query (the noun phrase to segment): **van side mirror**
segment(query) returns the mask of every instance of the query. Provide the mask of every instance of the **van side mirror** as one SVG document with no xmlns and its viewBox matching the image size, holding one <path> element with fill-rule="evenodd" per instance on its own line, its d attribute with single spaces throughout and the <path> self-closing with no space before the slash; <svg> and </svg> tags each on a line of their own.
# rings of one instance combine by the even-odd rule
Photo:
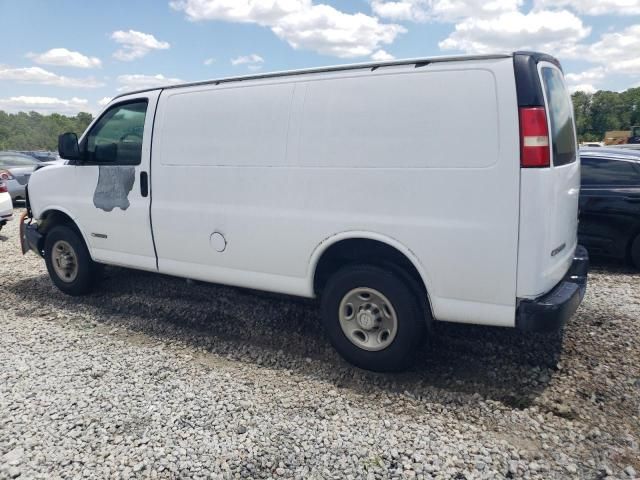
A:
<svg viewBox="0 0 640 480">
<path fill-rule="evenodd" d="M 76 133 L 68 132 L 63 134 L 58 137 L 58 152 L 60 157 L 64 159 L 71 160 L 77 160 L 80 158 L 78 140 Z"/>
</svg>

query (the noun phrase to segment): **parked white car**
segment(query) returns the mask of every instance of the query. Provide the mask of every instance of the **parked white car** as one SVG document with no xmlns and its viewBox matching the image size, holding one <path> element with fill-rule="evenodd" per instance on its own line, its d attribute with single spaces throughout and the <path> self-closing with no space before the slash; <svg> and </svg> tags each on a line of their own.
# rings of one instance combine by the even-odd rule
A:
<svg viewBox="0 0 640 480">
<path fill-rule="evenodd" d="M 0 180 L 0 230 L 9 221 L 13 219 L 13 206 L 10 194 L 8 192 L 8 188 L 6 183 Z"/>
<path fill-rule="evenodd" d="M 560 327 L 579 305 L 586 289 L 588 258 L 576 239 L 580 170 L 571 102 L 558 61 L 546 54 L 517 54 L 403 60 L 239 77 L 138 91 L 114 98 L 78 141 L 74 133 L 60 136 L 59 154 L 70 161 L 34 172 L 28 187 L 27 209 L 35 221 L 24 228 L 23 244 L 44 256 L 52 281 L 68 295 L 84 294 L 94 288 L 99 264 L 117 265 L 201 280 L 321 299 L 322 318 L 333 345 L 352 363 L 375 371 L 406 368 L 433 321 L 459 322 L 537 330 Z"/>
</svg>

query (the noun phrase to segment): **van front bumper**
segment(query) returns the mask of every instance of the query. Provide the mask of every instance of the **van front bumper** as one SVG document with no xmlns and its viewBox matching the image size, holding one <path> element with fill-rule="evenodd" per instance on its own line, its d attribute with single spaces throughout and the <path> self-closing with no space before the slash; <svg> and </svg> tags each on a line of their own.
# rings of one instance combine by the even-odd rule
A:
<svg viewBox="0 0 640 480">
<path fill-rule="evenodd" d="M 516 328 L 530 332 L 550 332 L 560 330 L 571 316 L 575 313 L 583 299 L 586 291 L 589 266 L 589 258 L 587 250 L 579 244 L 576 249 L 571 267 L 561 282 L 546 294 L 535 299 L 525 299 L 520 301 L 516 315 Z"/>
<path fill-rule="evenodd" d="M 20 218 L 20 240 L 22 253 L 25 254 L 31 250 L 43 258 L 43 235 L 38 230 L 38 226 L 36 222 L 31 223 L 26 211 Z"/>
</svg>

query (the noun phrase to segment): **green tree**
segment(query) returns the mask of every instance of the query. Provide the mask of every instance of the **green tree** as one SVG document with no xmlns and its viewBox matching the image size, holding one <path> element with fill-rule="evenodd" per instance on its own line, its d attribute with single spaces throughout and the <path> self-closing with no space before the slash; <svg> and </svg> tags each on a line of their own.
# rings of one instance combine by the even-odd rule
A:
<svg viewBox="0 0 640 480">
<path fill-rule="evenodd" d="M 579 141 L 602 141 L 607 131 L 616 130 L 629 130 L 631 126 L 640 125 L 640 87 L 629 89 L 623 92 L 599 91 L 592 94 L 578 91 L 572 95 L 576 122 L 576 129 Z"/>
<path fill-rule="evenodd" d="M 579 138 L 583 137 L 591 132 L 591 118 L 590 114 L 591 108 L 591 95 L 584 92 L 575 92 L 572 97 L 575 114 L 576 130 Z"/>
<path fill-rule="evenodd" d="M 84 112 L 79 113 L 75 116 L 67 116 L 59 114 L 42 115 L 36 112 L 27 112 L 9 113 L 0 110 L 0 150 L 48 150 L 53 151 L 57 149 L 57 139 L 59 134 L 72 131 L 80 134 L 84 131 L 92 120 L 92 115 Z"/>
</svg>

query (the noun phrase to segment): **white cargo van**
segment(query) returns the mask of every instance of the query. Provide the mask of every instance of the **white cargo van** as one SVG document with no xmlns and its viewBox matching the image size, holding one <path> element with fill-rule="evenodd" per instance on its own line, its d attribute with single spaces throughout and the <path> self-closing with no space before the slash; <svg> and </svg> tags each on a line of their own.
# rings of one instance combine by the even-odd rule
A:
<svg viewBox="0 0 640 480">
<path fill-rule="evenodd" d="M 520 51 L 514 54 L 401 60 L 229 78 L 132 92 L 113 99 L 78 141 L 75 134 L 60 135 L 59 151 L 69 164 L 42 168 L 32 175 L 28 188 L 28 214 L 22 225 L 23 250 L 31 249 L 43 256 L 52 279 L 59 289 L 74 296 L 93 289 L 100 264 L 117 265 L 200 280 L 320 299 L 324 324 L 331 342 L 344 357 L 356 365 L 373 370 L 395 370 L 407 366 L 433 320 L 540 330 L 559 327 L 577 308 L 585 292 L 588 259 L 576 239 L 580 171 L 571 102 L 558 61 L 547 55 Z"/>
</svg>

